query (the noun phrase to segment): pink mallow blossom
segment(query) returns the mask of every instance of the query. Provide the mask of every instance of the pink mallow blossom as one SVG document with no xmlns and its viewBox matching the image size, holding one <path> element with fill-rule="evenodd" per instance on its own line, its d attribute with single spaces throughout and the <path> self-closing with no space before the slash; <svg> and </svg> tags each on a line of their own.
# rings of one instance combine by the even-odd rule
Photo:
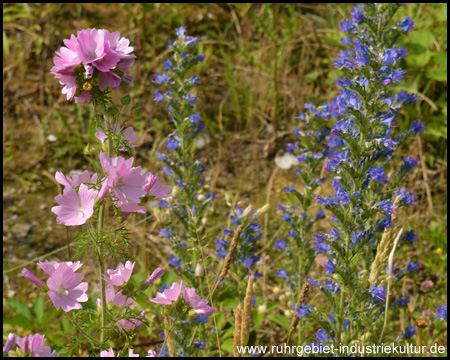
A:
<svg viewBox="0 0 450 360">
<path fill-rule="evenodd" d="M 90 183 L 95 184 L 97 181 L 98 174 L 94 173 L 91 177 L 88 170 L 85 170 L 83 173 L 72 172 L 70 176 L 65 176 L 62 172 L 58 171 L 56 172 L 55 177 L 56 181 L 65 187 L 69 186 L 75 189 L 79 185 L 83 183 Z"/>
<path fill-rule="evenodd" d="M 139 203 L 141 197 L 145 196 L 146 191 L 140 188 L 146 184 L 146 178 L 143 173 L 141 167 L 132 167 L 134 159 L 133 157 L 127 160 L 121 156 L 110 158 L 106 153 L 101 152 L 99 156 L 102 167 L 105 172 L 108 176 L 105 183 L 110 186 L 112 194 L 118 198 L 118 205 L 127 203 L 127 199 L 131 200 L 132 202 Z"/>
<path fill-rule="evenodd" d="M 119 308 L 134 308 L 136 305 L 132 305 L 136 299 L 123 295 L 123 289 L 116 293 L 113 285 L 108 284 L 105 289 L 106 301 L 109 306 L 116 306 Z M 142 321 L 136 319 L 130 318 L 132 319 L 123 319 L 119 320 L 116 324 L 119 329 L 123 328 L 127 330 L 133 329 L 142 325 Z M 139 315 L 142 319 L 147 314 L 143 310 Z M 97 306 L 101 307 L 101 299 L 97 299 L 96 302 Z"/>
<path fill-rule="evenodd" d="M 134 202 L 126 202 L 128 203 L 124 203 L 120 204 L 120 208 L 123 214 L 124 218 L 126 218 L 132 213 L 136 212 L 140 213 L 145 214 L 145 207 L 141 206 L 138 204 Z"/>
<path fill-rule="evenodd" d="M 64 263 L 74 271 L 78 270 L 82 265 L 80 261 L 74 262 L 76 263 L 70 262 L 65 262 L 61 263 L 54 261 L 50 262 L 47 260 L 43 261 L 45 262 L 38 262 L 37 265 L 45 272 L 49 275 L 51 276 L 57 270 L 60 265 Z"/>
<path fill-rule="evenodd" d="M 147 173 L 146 176 L 146 183 L 143 187 L 143 190 L 147 192 L 150 195 L 160 199 L 171 196 L 171 195 L 167 194 L 173 189 L 171 187 L 165 186 L 160 181 L 157 176 L 151 173 Z"/>
<path fill-rule="evenodd" d="M 100 357 L 116 357 L 114 353 L 114 351 L 112 347 L 111 346 L 108 350 L 102 351 L 101 350 Z M 128 357 L 139 357 L 139 354 L 135 354 L 133 350 L 134 349 L 129 349 L 129 352 Z M 120 352 L 119 352 L 117 356 L 121 355 L 120 354 Z"/>
<path fill-rule="evenodd" d="M 134 298 L 128 297 L 124 295 L 123 294 L 123 290 L 121 290 L 116 293 L 115 292 L 114 286 L 110 284 L 108 284 L 105 288 L 105 292 L 106 300 L 107 304 L 111 304 L 116 306 L 120 308 L 122 307 L 127 308 L 132 308 L 136 305 L 132 305 L 135 300 Z M 97 306 L 101 306 L 101 299 L 97 299 Z"/>
<path fill-rule="evenodd" d="M 91 93 L 77 88 L 79 84 L 92 79 L 93 75 L 98 74 L 98 87 L 102 92 L 108 87 L 117 88 L 123 80 L 128 82 L 128 75 L 119 76 L 112 70 L 126 71 L 133 65 L 135 57 L 132 53 L 134 48 L 129 46 L 129 39 L 121 38 L 119 32 L 115 32 L 111 33 L 107 30 L 101 29 L 85 29 L 77 32 L 77 36 L 71 35 L 70 39 L 63 40 L 65 46 L 61 47 L 54 58 L 54 66 L 51 71 L 64 87 L 62 93 L 67 95 L 67 99 L 72 100 L 75 96 L 75 102 L 88 102 L 91 98 Z M 95 68 L 98 72 L 93 72 Z"/>
<path fill-rule="evenodd" d="M 194 309 L 195 314 L 200 315 L 211 314 L 215 312 L 214 308 L 207 305 L 209 300 L 204 299 L 200 296 L 196 294 L 195 288 L 189 288 L 183 285 L 182 286 L 183 296 L 186 303 L 188 303 L 190 307 Z"/>
<path fill-rule="evenodd" d="M 171 286 L 170 288 L 165 289 L 163 293 L 157 292 L 156 297 L 157 298 L 154 298 L 150 299 L 151 302 L 164 305 L 171 305 L 178 300 L 179 297 L 181 293 L 182 281 L 181 282 L 181 287 L 178 283 L 174 282 Z"/>
<path fill-rule="evenodd" d="M 77 193 L 73 187 L 69 186 L 65 187 L 62 195 L 56 195 L 55 200 L 59 205 L 52 208 L 51 211 L 57 215 L 57 224 L 63 224 L 67 226 L 75 226 L 85 224 L 88 219 L 93 215 L 95 200 L 98 194 L 98 191 L 93 189 L 89 189 L 87 185 L 81 184 Z"/>
<path fill-rule="evenodd" d="M 130 318 L 132 319 L 122 319 L 117 322 L 117 324 L 116 324 L 119 329 L 131 330 L 142 325 L 142 321 L 136 319 Z"/>
<path fill-rule="evenodd" d="M 150 299 L 150 301 L 156 303 L 164 305 L 171 305 L 178 300 L 178 299 L 182 291 L 185 303 L 186 303 L 193 309 L 195 314 L 200 315 L 211 314 L 216 310 L 212 307 L 208 306 L 208 300 L 204 299 L 200 296 L 195 293 L 195 288 L 189 288 L 183 285 L 181 280 L 180 285 L 174 282 L 169 289 L 165 289 L 163 293 L 157 292 L 156 298 Z"/>
<path fill-rule="evenodd" d="M 116 286 L 120 286 L 126 283 L 130 278 L 134 268 L 135 262 L 133 262 L 127 261 L 125 265 L 124 266 L 121 262 L 114 271 L 114 269 L 108 269 L 107 272 L 109 276 L 103 275 L 103 279 L 112 285 Z"/>
<path fill-rule="evenodd" d="M 71 267 L 65 263 L 61 263 L 47 281 L 47 285 L 49 289 L 48 294 L 57 310 L 61 308 L 66 312 L 76 309 L 81 309 L 83 306 L 79 303 L 88 301 L 88 297 L 86 293 L 88 286 L 88 282 L 81 282 L 85 275 L 79 273 L 75 273 Z"/>
<path fill-rule="evenodd" d="M 45 335 L 35 334 L 22 338 L 16 337 L 16 342 L 18 346 L 22 349 L 25 355 L 27 355 L 31 353 L 31 357 L 56 357 L 57 354 L 56 351 L 52 351 L 49 346 L 44 346 L 45 340 Z"/>
</svg>

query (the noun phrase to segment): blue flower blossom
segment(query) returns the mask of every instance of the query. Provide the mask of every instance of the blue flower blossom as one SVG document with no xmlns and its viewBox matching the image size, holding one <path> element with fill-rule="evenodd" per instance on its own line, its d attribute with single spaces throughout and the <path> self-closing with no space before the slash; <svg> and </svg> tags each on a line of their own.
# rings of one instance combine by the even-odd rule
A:
<svg viewBox="0 0 450 360">
<path fill-rule="evenodd" d="M 407 32 L 413 29 L 414 27 L 414 23 L 412 19 L 407 16 L 406 15 L 400 23 L 399 21 L 397 25 L 402 31 Z"/>
<path fill-rule="evenodd" d="M 416 328 L 412 325 L 408 325 L 410 326 L 406 327 L 404 335 L 405 338 L 410 338 L 416 334 L 417 332 Z"/>
<path fill-rule="evenodd" d="M 286 240 L 282 239 L 277 239 L 275 242 L 275 249 L 278 250 L 283 250 L 281 251 L 285 250 L 286 246 Z"/>
<path fill-rule="evenodd" d="M 447 304 L 446 304 L 443 306 L 439 305 L 439 307 L 437 309 L 436 319 L 443 319 L 447 321 Z"/>
<path fill-rule="evenodd" d="M 407 270 L 408 272 L 412 272 L 418 270 L 420 267 L 421 266 L 420 263 L 415 263 L 411 260 L 410 259 L 407 265 Z"/>
</svg>

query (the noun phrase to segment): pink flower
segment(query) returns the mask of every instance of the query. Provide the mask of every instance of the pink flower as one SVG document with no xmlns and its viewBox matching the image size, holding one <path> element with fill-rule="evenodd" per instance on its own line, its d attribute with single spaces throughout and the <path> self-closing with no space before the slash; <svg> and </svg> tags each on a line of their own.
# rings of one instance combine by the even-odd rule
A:
<svg viewBox="0 0 450 360">
<path fill-rule="evenodd" d="M 88 28 L 77 32 L 77 36 L 76 51 L 81 61 L 85 64 L 91 63 L 95 61 L 99 60 L 106 56 L 104 36 L 96 29 L 92 29 Z"/>
<path fill-rule="evenodd" d="M 134 49 L 128 45 L 131 44 L 127 38 L 120 37 L 120 32 L 117 31 L 112 33 L 104 29 L 99 29 L 99 33 L 103 34 L 104 38 L 109 44 L 110 51 L 117 53 L 122 59 L 125 56 L 135 56 L 133 55 L 129 55 Z"/>
<path fill-rule="evenodd" d="M 107 303 L 111 303 L 114 305 L 119 307 L 130 308 L 134 307 L 135 306 L 131 304 L 136 300 L 134 298 L 128 297 L 124 295 L 123 294 L 123 290 L 118 291 L 120 292 L 115 293 L 115 290 L 113 285 L 110 284 L 105 287 L 105 291 L 106 301 Z M 101 305 L 101 301 L 99 298 L 100 302 L 96 305 L 100 306 Z"/>
<path fill-rule="evenodd" d="M 56 51 L 56 55 L 53 60 L 55 65 L 51 71 L 55 73 L 55 75 L 62 74 L 70 74 L 73 72 L 73 68 L 78 65 L 81 61 L 76 50 L 77 39 L 72 33 L 70 40 L 64 40 L 65 47 L 61 47 L 59 51 Z"/>
<path fill-rule="evenodd" d="M 162 268 L 158 268 L 154 270 L 154 271 L 151 275 L 151 276 L 146 279 L 143 283 L 143 284 L 148 286 L 149 285 L 155 281 L 157 279 L 163 276 L 164 275 L 164 271 Z"/>
<path fill-rule="evenodd" d="M 128 357 L 139 357 L 139 354 L 135 354 L 133 349 L 129 349 L 129 353 Z"/>
<path fill-rule="evenodd" d="M 112 347 L 110 347 L 109 350 L 101 351 L 100 356 L 101 357 L 115 357 L 114 351 Z M 139 354 L 135 354 L 133 350 L 134 349 L 129 349 L 129 353 L 128 357 L 139 357 Z M 120 353 L 119 351 L 118 355 L 118 357 Z"/>
<path fill-rule="evenodd" d="M 82 91 L 80 96 L 76 97 L 75 98 L 75 103 L 79 103 L 88 102 L 90 101 L 92 96 L 91 96 L 90 92 L 84 91 Z"/>
<path fill-rule="evenodd" d="M 97 60 L 93 62 L 93 66 L 97 68 L 102 74 L 109 73 L 114 73 L 109 71 L 115 68 L 120 59 L 119 55 L 112 51 L 110 51 L 110 47 L 109 42 L 105 42 L 104 51 L 104 56 L 100 59 Z"/>
<path fill-rule="evenodd" d="M 136 305 L 132 305 L 135 300 L 135 298 L 128 297 L 123 294 L 123 289 L 116 293 L 113 285 L 110 284 L 105 287 L 106 303 L 110 304 L 119 308 L 132 308 Z M 124 329 L 130 330 L 142 325 L 142 321 L 136 319 L 130 318 L 132 319 L 122 319 L 118 321 L 116 325 L 117 325 L 119 329 L 125 328 Z M 96 299 L 97 306 L 101 307 L 101 299 Z M 143 311 L 138 315 L 143 318 L 147 314 Z"/>
<path fill-rule="evenodd" d="M 164 305 L 170 305 L 174 302 L 177 301 L 181 293 L 181 291 L 182 281 L 180 282 L 181 286 L 178 283 L 174 282 L 169 289 L 165 289 L 163 293 L 157 292 L 156 297 L 149 300 L 152 302 Z"/>
<path fill-rule="evenodd" d="M 3 353 L 9 353 L 10 350 L 16 345 L 17 335 L 13 333 L 10 333 L 7 338 L 5 345 L 3 347 Z"/>
<path fill-rule="evenodd" d="M 100 356 L 101 357 L 115 357 L 114 351 L 112 347 L 110 347 L 109 350 L 101 351 Z"/>
<path fill-rule="evenodd" d="M 164 305 L 172 305 L 173 302 L 177 301 L 182 290 L 184 300 L 190 307 L 194 309 L 195 314 L 200 315 L 211 314 L 215 312 L 214 308 L 207 305 L 209 300 L 204 299 L 200 296 L 195 293 L 195 288 L 189 288 L 185 286 L 181 282 L 179 286 L 178 283 L 173 283 L 170 289 L 165 289 L 163 293 L 158 292 L 156 298 L 150 299 L 152 302 Z"/>
<path fill-rule="evenodd" d="M 183 296 L 186 303 L 188 303 L 190 307 L 194 309 L 194 312 L 198 315 L 212 314 L 215 310 L 213 307 L 207 306 L 208 300 L 204 299 L 200 296 L 196 294 L 195 288 L 187 288 L 186 286 L 182 285 Z"/>
<path fill-rule="evenodd" d="M 129 202 L 125 203 L 121 203 L 120 205 L 120 208 L 123 213 L 123 215 L 126 219 L 131 213 L 136 212 L 145 214 L 145 207 L 141 206 L 134 202 Z"/>
<path fill-rule="evenodd" d="M 130 278 L 134 268 L 135 262 L 131 263 L 130 261 L 126 261 L 125 267 L 122 263 L 119 264 L 115 270 L 111 269 L 108 269 L 107 272 L 109 276 L 109 278 L 105 275 L 103 275 L 103 279 L 112 285 L 119 286 L 120 286 L 126 283 Z"/>
<path fill-rule="evenodd" d="M 107 72 L 101 72 L 98 74 L 99 82 L 99 87 L 101 91 L 105 91 L 107 87 L 113 87 L 111 88 L 117 89 L 119 86 L 122 79 L 118 75 L 111 71 Z"/>
<path fill-rule="evenodd" d="M 116 324 L 120 330 L 121 329 L 131 330 L 142 325 L 142 321 L 135 319 L 122 319 L 117 322 L 117 324 Z"/>
<path fill-rule="evenodd" d="M 151 173 L 149 173 L 145 175 L 147 176 L 146 180 L 146 184 L 143 186 L 143 190 L 144 190 L 150 195 L 160 199 L 171 196 L 167 194 L 173 189 L 170 187 L 164 186 L 159 180 L 157 176 Z"/>
<path fill-rule="evenodd" d="M 104 198 L 108 193 L 110 189 L 110 188 L 105 179 L 105 181 L 102 182 L 102 186 L 99 192 L 97 199 L 100 200 L 104 199 Z"/>
<path fill-rule="evenodd" d="M 111 158 L 106 153 L 101 152 L 99 157 L 103 169 L 108 176 L 106 180 L 107 183 L 111 188 L 112 193 L 117 197 L 119 207 L 121 203 L 126 203 L 128 199 L 135 203 L 139 203 L 141 197 L 145 196 L 146 192 L 139 187 L 146 185 L 146 179 L 142 172 L 141 167 L 132 167 L 134 159 L 133 157 L 127 160 L 120 156 Z"/>
<path fill-rule="evenodd" d="M 84 172 L 80 173 L 73 172 L 69 175 L 72 177 L 66 176 L 61 172 L 59 171 L 56 172 L 55 177 L 56 181 L 62 185 L 66 187 L 66 186 L 70 186 L 74 188 L 83 183 L 90 183 L 95 184 L 97 181 L 98 174 L 94 173 L 91 178 L 89 171 L 85 170 Z"/>
<path fill-rule="evenodd" d="M 424 292 L 430 291 L 433 287 L 434 286 L 434 282 L 430 280 L 425 280 L 421 285 L 421 291 Z"/>
<path fill-rule="evenodd" d="M 56 351 L 52 351 L 49 346 L 43 346 L 45 342 L 45 335 L 36 334 L 34 335 L 30 335 L 26 337 L 22 338 L 16 337 L 16 341 L 18 346 L 23 350 L 24 354 L 28 354 L 31 352 L 31 357 L 56 357 Z"/>
<path fill-rule="evenodd" d="M 61 264 L 65 264 L 69 267 L 74 271 L 78 270 L 82 265 L 80 261 L 74 262 L 76 263 L 68 262 L 59 263 L 55 261 L 50 262 L 47 260 L 43 261 L 45 262 L 38 262 L 37 265 L 45 272 L 49 275 L 51 276 Z"/>
<path fill-rule="evenodd" d="M 149 350 L 148 353 L 149 354 L 145 357 L 157 357 L 157 353 L 153 350 Z"/>
<path fill-rule="evenodd" d="M 109 31 L 102 29 L 85 29 L 78 31 L 77 36 L 71 35 L 70 40 L 64 40 L 64 47 L 61 47 L 54 58 L 54 65 L 51 71 L 64 87 L 62 93 L 67 95 L 67 99 L 72 100 L 75 96 L 75 102 L 87 102 L 91 100 L 91 92 L 78 90 L 78 85 L 89 82 L 91 86 L 97 86 L 102 92 L 108 87 L 117 88 L 122 80 L 128 81 L 129 75 L 118 76 L 113 70 L 117 68 L 123 72 L 127 71 L 134 63 L 135 55 L 132 54 L 133 48 L 129 46 L 129 39 L 121 38 L 119 32 L 110 33 Z"/>
<path fill-rule="evenodd" d="M 98 190 L 90 189 L 85 184 L 81 184 L 78 193 L 70 186 L 65 187 L 62 195 L 57 195 L 54 200 L 61 206 L 55 206 L 50 210 L 57 215 L 57 224 L 63 224 L 67 226 L 75 226 L 84 224 L 93 215 L 95 200 L 98 194 Z"/>
<path fill-rule="evenodd" d="M 47 281 L 47 285 L 49 289 L 48 294 L 57 310 L 61 308 L 66 312 L 75 309 L 81 309 L 82 307 L 80 303 L 88 301 L 88 297 L 86 293 L 88 286 L 88 282 L 80 282 L 84 278 L 84 274 L 75 273 L 71 267 L 65 263 L 61 263 L 55 270 L 55 271 Z"/>
<path fill-rule="evenodd" d="M 132 145 L 134 143 L 138 141 L 139 139 L 139 135 L 135 135 L 133 127 L 129 126 L 124 131 L 123 136 L 124 134 L 123 139 L 129 143 L 130 147 L 134 147 L 138 146 L 136 144 Z M 122 148 L 120 150 L 124 151 L 126 149 Z"/>
<path fill-rule="evenodd" d="M 72 100 L 75 94 L 77 89 L 77 85 L 76 78 L 75 76 L 69 75 L 58 74 L 58 75 L 54 76 L 59 79 L 59 83 L 64 86 L 62 90 L 62 94 L 66 94 L 67 100 Z"/>
<path fill-rule="evenodd" d="M 45 284 L 35 276 L 32 272 L 25 268 L 22 271 L 23 276 L 34 284 L 40 288 Z"/>
</svg>

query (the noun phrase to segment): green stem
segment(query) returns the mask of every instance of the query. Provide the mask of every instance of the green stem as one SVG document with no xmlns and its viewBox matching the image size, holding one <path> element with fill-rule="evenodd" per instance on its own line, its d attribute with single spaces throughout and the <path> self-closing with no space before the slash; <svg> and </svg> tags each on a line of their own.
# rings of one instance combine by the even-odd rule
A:
<svg viewBox="0 0 450 360">
<path fill-rule="evenodd" d="M 106 305 L 105 284 L 105 280 L 101 277 L 105 272 L 103 257 L 103 245 L 99 243 L 99 250 L 98 255 L 100 276 L 101 294 L 101 312 L 102 310 L 101 317 L 101 342 L 103 343 L 105 338 L 106 324 Z M 97 241 L 101 238 L 103 230 L 104 222 L 105 204 L 100 205 L 99 212 L 98 224 L 97 233 Z"/>
<path fill-rule="evenodd" d="M 341 284 L 341 290 L 339 306 L 339 315 L 337 321 L 337 342 L 342 343 L 341 337 L 344 314 L 345 297 L 344 294 L 345 286 Z"/>
<path fill-rule="evenodd" d="M 67 247 L 68 257 L 69 262 L 71 259 L 70 242 L 69 229 L 67 226 L 66 226 Z"/>
<path fill-rule="evenodd" d="M 337 341 L 341 343 L 342 343 L 342 326 L 344 322 L 345 300 L 345 294 L 346 286 L 343 284 L 341 284 L 341 291 L 339 303 L 339 309 L 337 323 Z M 350 236 L 350 232 L 349 232 L 346 237 L 346 253 L 345 251 L 346 264 L 348 265 L 349 252 Z"/>
</svg>

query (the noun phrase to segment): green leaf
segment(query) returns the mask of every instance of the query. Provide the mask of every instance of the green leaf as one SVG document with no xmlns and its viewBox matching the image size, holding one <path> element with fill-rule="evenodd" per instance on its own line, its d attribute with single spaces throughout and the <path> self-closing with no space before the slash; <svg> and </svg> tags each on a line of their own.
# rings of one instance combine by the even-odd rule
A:
<svg viewBox="0 0 450 360">
<path fill-rule="evenodd" d="M 306 78 L 307 83 L 311 83 L 312 82 L 320 76 L 320 72 L 317 70 L 315 70 L 305 75 L 305 80 Z"/>
<path fill-rule="evenodd" d="M 7 306 L 16 313 L 16 314 L 21 315 L 30 320 L 31 320 L 31 313 L 27 305 L 20 300 L 16 298 L 11 298 L 6 301 Z"/>
<path fill-rule="evenodd" d="M 138 287 L 140 283 L 144 281 L 149 275 L 147 276 L 146 274 L 142 273 L 135 273 L 137 274 L 133 274 L 130 279 L 131 283 L 135 286 Z"/>
<path fill-rule="evenodd" d="M 114 107 L 110 107 L 107 111 L 108 115 L 112 117 L 113 117 L 119 113 L 119 111 L 116 107 L 112 106 Z"/>
<path fill-rule="evenodd" d="M 130 104 L 131 102 L 131 97 L 128 95 L 126 95 L 120 99 L 121 103 L 126 106 Z"/>
<path fill-rule="evenodd" d="M 31 311 L 34 317 L 39 325 L 42 325 L 44 317 L 44 313 L 45 305 L 44 298 L 42 295 L 32 306 Z"/>
<path fill-rule="evenodd" d="M 270 302 L 267 302 L 266 307 L 267 305 L 267 309 L 266 312 L 269 311 L 270 311 L 278 307 L 279 303 L 274 301 Z"/>
<path fill-rule="evenodd" d="M 234 353 L 233 339 L 228 339 L 221 343 L 221 349 L 226 351 L 231 354 L 235 354 Z"/>
<path fill-rule="evenodd" d="M 429 50 L 419 54 L 413 54 L 409 55 L 406 59 L 407 63 L 412 67 L 419 67 L 417 68 L 423 67 L 427 65 L 431 59 L 432 54 Z"/>
<path fill-rule="evenodd" d="M 411 39 L 411 43 L 410 47 L 412 48 L 414 52 L 420 54 L 424 53 L 428 49 L 429 45 L 434 43 L 435 42 L 435 38 L 433 34 L 429 31 L 427 30 L 419 30 L 414 32 L 414 36 Z"/>
<path fill-rule="evenodd" d="M 258 328 L 261 324 L 264 317 L 264 313 L 255 313 L 257 314 L 253 314 L 253 321 Z"/>
<path fill-rule="evenodd" d="M 223 324 L 224 320 L 224 316 L 223 312 L 219 312 L 221 313 L 216 313 L 215 317 L 216 317 L 217 330 L 218 329 L 222 329 Z"/>
<path fill-rule="evenodd" d="M 290 327 L 290 322 L 284 315 L 276 314 L 271 314 L 273 315 L 269 315 L 268 318 L 269 320 L 274 322 L 287 330 L 290 330 L 289 325 Z"/>
<path fill-rule="evenodd" d="M 439 12 L 438 10 L 436 14 L 438 20 L 441 21 L 447 21 L 447 4 L 445 3 L 446 4 L 441 4 L 443 5 Z"/>
<path fill-rule="evenodd" d="M 430 71 L 426 72 L 426 76 L 430 79 L 437 80 L 435 81 L 447 82 L 447 70 L 433 70 L 435 71 Z"/>
<path fill-rule="evenodd" d="M 446 68 L 447 68 L 447 52 L 445 51 L 439 51 L 441 52 L 437 52 L 433 53 L 433 57 L 436 62 Z"/>
<path fill-rule="evenodd" d="M 45 324 L 49 322 L 58 314 L 58 310 L 57 310 L 54 308 L 50 309 L 52 310 L 46 311 L 44 312 L 43 323 Z"/>
<path fill-rule="evenodd" d="M 172 270 L 166 273 L 165 273 L 161 279 L 161 283 L 172 284 L 177 278 L 177 274 L 173 271 Z"/>
<path fill-rule="evenodd" d="M 227 329 L 226 329 L 221 336 L 222 339 L 232 338 L 234 334 L 235 330 L 235 327 L 233 326 L 231 326 Z"/>
<path fill-rule="evenodd" d="M 3 324 L 8 324 L 17 326 L 21 327 L 26 330 L 30 330 L 33 328 L 33 324 L 31 320 L 22 315 L 13 315 L 15 316 L 7 317 L 3 318 Z"/>
</svg>

